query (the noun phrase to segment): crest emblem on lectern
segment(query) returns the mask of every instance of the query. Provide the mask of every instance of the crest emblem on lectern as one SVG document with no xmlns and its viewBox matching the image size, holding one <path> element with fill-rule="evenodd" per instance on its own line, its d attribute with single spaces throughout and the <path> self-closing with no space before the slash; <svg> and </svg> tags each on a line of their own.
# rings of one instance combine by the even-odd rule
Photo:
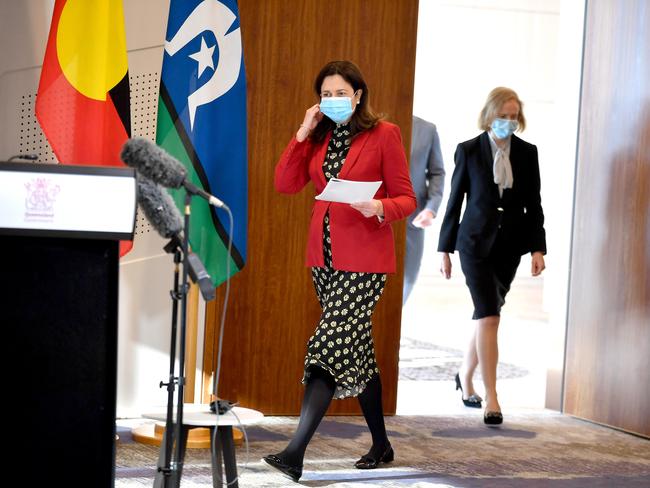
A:
<svg viewBox="0 0 650 488">
<path fill-rule="evenodd" d="M 52 183 L 52 181 L 46 178 L 35 178 L 29 182 L 25 183 L 27 194 L 25 200 L 25 216 L 26 220 L 32 221 L 36 220 L 41 221 L 52 221 L 54 218 L 54 205 L 56 201 L 56 197 L 60 191 L 60 186 Z"/>
</svg>

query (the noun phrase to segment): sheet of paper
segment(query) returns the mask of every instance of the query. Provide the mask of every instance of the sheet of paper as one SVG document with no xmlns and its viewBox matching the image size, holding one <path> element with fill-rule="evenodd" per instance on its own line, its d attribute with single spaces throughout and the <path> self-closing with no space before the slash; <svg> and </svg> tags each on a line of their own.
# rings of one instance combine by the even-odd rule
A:
<svg viewBox="0 0 650 488">
<path fill-rule="evenodd" d="M 322 193 L 314 197 L 318 200 L 321 200 L 333 202 L 352 203 L 372 200 L 382 182 L 378 181 L 366 182 L 346 180 L 335 178 L 331 178 Z"/>
</svg>

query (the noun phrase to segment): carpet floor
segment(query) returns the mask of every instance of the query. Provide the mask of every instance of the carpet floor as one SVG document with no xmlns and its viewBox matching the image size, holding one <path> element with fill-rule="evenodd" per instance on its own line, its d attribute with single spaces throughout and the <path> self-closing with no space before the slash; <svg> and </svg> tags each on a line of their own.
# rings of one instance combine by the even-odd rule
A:
<svg viewBox="0 0 650 488">
<path fill-rule="evenodd" d="M 370 471 L 355 470 L 352 465 L 370 446 L 370 437 L 362 417 L 328 417 L 322 422 L 307 451 L 301 485 L 309 487 L 400 487 L 507 488 L 650 487 L 650 440 L 641 438 L 550 411 L 508 413 L 501 428 L 488 428 L 482 424 L 481 411 L 468 410 L 467 414 L 452 416 L 391 416 L 386 421 L 396 460 L 382 468 Z M 248 453 L 245 445 L 237 447 L 239 487 L 277 487 L 298 486 L 261 461 L 261 456 L 282 450 L 295 429 L 297 417 L 266 417 L 262 423 L 251 426 L 246 430 L 249 440 Z M 116 488 L 133 488 L 153 485 L 159 448 L 133 442 L 128 429 L 118 426 L 119 439 L 116 451 Z M 212 483 L 209 451 L 205 449 L 188 449 L 181 483 L 182 487 L 211 487 Z"/>
</svg>

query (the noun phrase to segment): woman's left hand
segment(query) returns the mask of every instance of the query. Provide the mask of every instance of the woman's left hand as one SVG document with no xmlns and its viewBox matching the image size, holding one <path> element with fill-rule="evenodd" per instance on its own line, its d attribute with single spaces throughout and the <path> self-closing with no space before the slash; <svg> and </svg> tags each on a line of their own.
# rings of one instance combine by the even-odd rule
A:
<svg viewBox="0 0 650 488">
<path fill-rule="evenodd" d="M 545 265 L 543 253 L 539 251 L 532 253 L 531 270 L 532 276 L 539 276 L 545 268 Z"/>
<path fill-rule="evenodd" d="M 372 217 L 374 216 L 383 217 L 384 213 L 383 205 L 381 201 L 373 199 L 373 200 L 361 202 L 352 203 L 350 206 L 364 215 L 364 217 Z"/>
</svg>

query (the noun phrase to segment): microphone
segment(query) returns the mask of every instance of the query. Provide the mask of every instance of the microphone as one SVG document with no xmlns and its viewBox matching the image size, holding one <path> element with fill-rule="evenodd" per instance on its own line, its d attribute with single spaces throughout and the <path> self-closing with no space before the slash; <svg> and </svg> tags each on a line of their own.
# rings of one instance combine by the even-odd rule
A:
<svg viewBox="0 0 650 488">
<path fill-rule="evenodd" d="M 182 231 L 184 224 L 179 211 L 170 195 L 157 184 L 142 175 L 138 175 L 136 179 L 137 183 L 137 200 L 149 221 L 156 231 L 164 238 L 171 238 L 176 236 Z"/>
<path fill-rule="evenodd" d="M 126 141 L 122 148 L 120 157 L 125 164 L 135 169 L 151 180 L 165 187 L 176 188 L 184 187 L 190 194 L 202 197 L 212 205 L 219 208 L 226 207 L 225 203 L 187 180 L 187 170 L 180 162 L 164 150 L 147 139 L 137 136 Z"/>
<path fill-rule="evenodd" d="M 19 159 L 31 161 L 36 161 L 39 157 L 35 154 L 17 154 L 12 156 L 6 161 L 9 162 Z"/>
<path fill-rule="evenodd" d="M 189 275 L 193 282 L 198 284 L 201 294 L 205 301 L 210 301 L 216 297 L 216 291 L 212 283 L 211 278 L 200 259 L 195 253 L 189 253 L 187 257 L 189 268 Z"/>
<path fill-rule="evenodd" d="M 152 226 L 162 237 L 173 239 L 165 248 L 168 253 L 173 249 L 179 247 L 182 240 L 184 223 L 182 217 L 171 196 L 159 185 L 139 173 L 137 179 L 137 200 Z M 216 292 L 209 274 L 198 256 L 194 253 L 188 253 L 187 259 L 189 275 L 192 281 L 198 284 L 201 294 L 205 301 L 209 301 L 215 298 Z"/>
</svg>

